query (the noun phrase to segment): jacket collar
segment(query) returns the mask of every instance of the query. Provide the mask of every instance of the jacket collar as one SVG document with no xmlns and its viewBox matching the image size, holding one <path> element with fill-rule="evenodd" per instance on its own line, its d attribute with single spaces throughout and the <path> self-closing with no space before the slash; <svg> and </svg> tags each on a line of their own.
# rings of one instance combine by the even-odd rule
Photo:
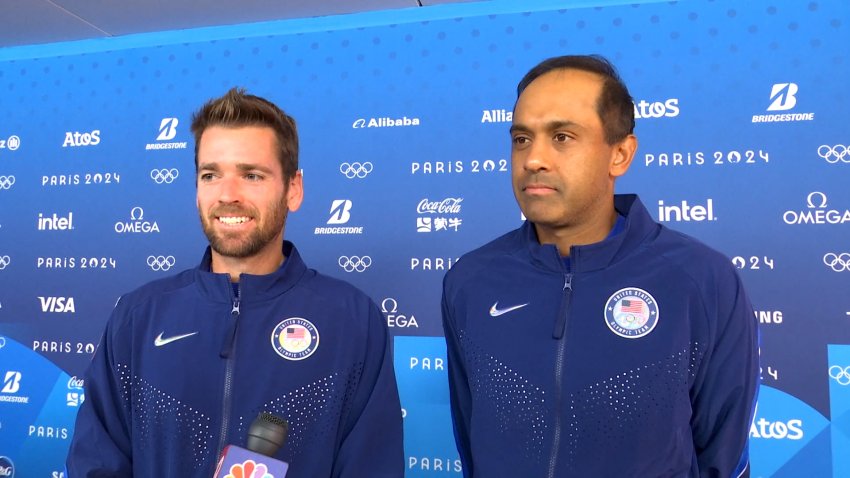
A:
<svg viewBox="0 0 850 478">
<path fill-rule="evenodd" d="M 592 244 L 572 247 L 570 253 L 571 267 L 574 272 L 583 272 L 601 269 L 606 267 L 627 255 L 633 250 L 650 234 L 657 233 L 661 226 L 652 219 L 636 194 L 626 194 L 614 196 L 615 209 L 626 218 L 624 228 L 622 232 L 600 242 Z M 527 221 L 519 229 L 521 238 L 531 256 L 534 263 L 549 270 L 564 271 L 563 263 L 555 245 L 550 244 L 540 245 L 533 222 Z"/>
<path fill-rule="evenodd" d="M 240 300 L 259 301 L 273 298 L 285 292 L 295 286 L 307 270 L 306 266 L 292 242 L 283 241 L 283 252 L 285 259 L 281 265 L 274 273 L 263 275 L 241 274 L 239 284 Z M 211 273 L 211 248 L 208 246 L 200 264 L 195 270 L 196 281 L 203 294 L 214 301 L 230 302 L 233 298 L 233 291 L 228 274 Z"/>
</svg>

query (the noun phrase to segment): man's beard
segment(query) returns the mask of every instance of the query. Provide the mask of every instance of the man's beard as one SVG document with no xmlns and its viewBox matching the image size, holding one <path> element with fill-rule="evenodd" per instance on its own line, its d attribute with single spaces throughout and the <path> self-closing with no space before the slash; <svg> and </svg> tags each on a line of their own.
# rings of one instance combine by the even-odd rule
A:
<svg viewBox="0 0 850 478">
<path fill-rule="evenodd" d="M 211 210 L 209 217 L 205 217 L 201 214 L 202 227 L 212 249 L 222 256 L 236 258 L 247 258 L 255 255 L 265 247 L 283 230 L 287 215 L 288 209 L 285 199 L 281 202 L 270 207 L 268 216 L 245 239 L 236 239 L 236 233 L 230 237 L 227 231 L 220 234 L 216 232 L 212 226 L 216 220 L 215 216 L 228 215 L 238 216 L 243 215 L 251 217 L 256 221 L 257 217 L 256 211 L 230 206 L 224 206 Z"/>
</svg>

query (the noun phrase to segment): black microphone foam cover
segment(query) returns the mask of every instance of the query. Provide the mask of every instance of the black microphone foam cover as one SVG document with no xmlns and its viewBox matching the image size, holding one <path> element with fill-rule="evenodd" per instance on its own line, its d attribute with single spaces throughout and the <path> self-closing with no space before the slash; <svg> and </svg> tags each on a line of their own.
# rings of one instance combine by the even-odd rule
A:
<svg viewBox="0 0 850 478">
<path fill-rule="evenodd" d="M 283 446 L 287 438 L 288 432 L 288 423 L 286 420 L 267 412 L 261 412 L 251 425 L 248 432 L 247 444 L 247 448 L 252 451 L 271 457 Z"/>
</svg>

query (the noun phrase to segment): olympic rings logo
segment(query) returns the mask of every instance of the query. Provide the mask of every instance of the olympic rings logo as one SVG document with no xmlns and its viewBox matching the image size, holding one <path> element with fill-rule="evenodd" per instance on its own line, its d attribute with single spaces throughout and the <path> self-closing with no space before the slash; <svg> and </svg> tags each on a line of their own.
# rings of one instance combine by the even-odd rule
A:
<svg viewBox="0 0 850 478">
<path fill-rule="evenodd" d="M 818 155 L 829 163 L 834 164 L 840 161 L 846 163 L 850 163 L 850 147 L 838 144 L 833 146 L 825 145 L 821 145 L 818 149 Z"/>
<path fill-rule="evenodd" d="M 168 271 L 175 265 L 176 261 L 174 256 L 154 256 L 152 255 L 147 257 L 147 265 L 154 271 Z"/>
<path fill-rule="evenodd" d="M 828 253 L 824 255 L 823 260 L 824 264 L 829 267 L 835 272 L 850 271 L 850 253 L 843 253 L 838 254 L 832 253 Z"/>
<path fill-rule="evenodd" d="M 349 163 L 345 162 L 340 164 L 339 171 L 349 179 L 358 178 L 365 178 L 373 169 L 373 164 L 367 161 L 362 163 L 358 162 Z"/>
<path fill-rule="evenodd" d="M 372 265 L 372 260 L 370 256 L 340 256 L 338 260 L 338 265 L 346 272 L 363 272 Z"/>
<path fill-rule="evenodd" d="M 158 184 L 166 183 L 169 184 L 173 182 L 179 175 L 179 171 L 175 168 L 168 169 L 162 168 L 164 169 L 153 169 L 150 173 L 150 177 Z"/>
<path fill-rule="evenodd" d="M 6 268 L 11 262 L 11 260 L 10 256 L 6 255 L 2 256 L 0 256 L 0 270 L 2 270 Z"/>
<path fill-rule="evenodd" d="M 7 190 L 11 188 L 15 183 L 16 179 L 15 180 L 15 176 L 11 175 L 9 176 L 0 176 L 0 190 Z"/>
<path fill-rule="evenodd" d="M 835 365 L 829 368 L 829 374 L 832 379 L 836 380 L 836 382 L 843 386 L 850 385 L 850 366 L 845 367 L 843 368 L 837 365 Z"/>
</svg>

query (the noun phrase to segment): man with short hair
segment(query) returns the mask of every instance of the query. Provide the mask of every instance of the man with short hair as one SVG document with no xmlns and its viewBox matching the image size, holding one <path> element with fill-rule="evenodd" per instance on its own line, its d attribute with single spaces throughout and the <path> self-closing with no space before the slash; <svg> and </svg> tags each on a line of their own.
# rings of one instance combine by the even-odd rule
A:
<svg viewBox="0 0 850 478">
<path fill-rule="evenodd" d="M 530 70 L 519 84 L 511 129 L 513 191 L 527 221 L 519 228 L 463 256 L 444 277 L 443 307 L 454 430 L 465 477 L 735 477 L 748 475 L 747 442 L 758 382 L 757 323 L 739 277 L 728 259 L 699 242 L 656 223 L 635 195 L 614 195 L 614 181 L 627 172 L 637 148 L 632 98 L 611 64 L 600 56 L 566 56 L 548 59 Z"/>
<path fill-rule="evenodd" d="M 209 101 L 194 116 L 197 205 L 202 225 L 210 245 L 199 267 L 145 285 L 119 299 L 85 379 L 86 399 L 79 413 L 67 463 L 68 476 L 211 477 L 225 445 L 246 446 L 248 428 L 261 411 L 275 415 L 289 422 L 289 439 L 274 457 L 290 464 L 287 478 L 344 477 L 402 477 L 403 465 L 401 412 L 384 316 L 370 298 L 347 283 L 321 275 L 305 265 L 293 244 L 283 239 L 287 212 L 299 209 L 303 195 L 302 176 L 298 169 L 298 139 L 294 120 L 269 101 L 234 88 L 221 98 Z"/>
</svg>

